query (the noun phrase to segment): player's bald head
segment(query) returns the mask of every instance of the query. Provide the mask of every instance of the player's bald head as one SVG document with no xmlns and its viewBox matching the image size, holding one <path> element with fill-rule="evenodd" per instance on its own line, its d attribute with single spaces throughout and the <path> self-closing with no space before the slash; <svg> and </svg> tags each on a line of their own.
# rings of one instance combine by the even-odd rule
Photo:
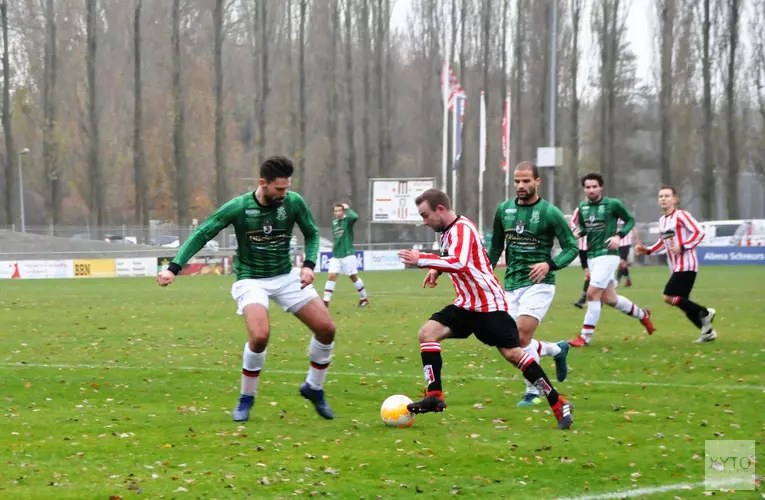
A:
<svg viewBox="0 0 765 500">
<path fill-rule="evenodd" d="M 537 165 L 530 161 L 522 161 L 515 167 L 515 171 L 530 171 L 534 179 L 538 179 L 539 178 Z"/>
</svg>

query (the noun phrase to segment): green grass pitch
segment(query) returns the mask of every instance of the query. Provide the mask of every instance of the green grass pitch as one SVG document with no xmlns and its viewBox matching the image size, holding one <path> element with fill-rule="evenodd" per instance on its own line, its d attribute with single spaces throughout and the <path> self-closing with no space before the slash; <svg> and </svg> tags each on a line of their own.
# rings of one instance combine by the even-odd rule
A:
<svg viewBox="0 0 765 500">
<path fill-rule="evenodd" d="M 237 398 L 245 332 L 230 295 L 231 277 L 181 277 L 168 289 L 160 289 L 152 279 L 5 281 L 0 286 L 0 499 L 286 498 L 294 496 L 331 496 L 335 498 L 442 498 L 448 495 L 482 498 L 620 498 L 632 489 L 634 498 L 703 498 L 705 439 L 756 439 L 762 475 L 765 440 L 765 266 L 702 268 L 694 294 L 696 301 L 718 308 L 716 343 L 692 344 L 698 334 L 680 311 L 661 303 L 661 292 L 668 273 L 665 267 L 632 269 L 634 286 L 622 292 L 641 306 L 651 308 L 657 332 L 649 338 L 637 321 L 605 308 L 592 347 L 570 351 L 570 379 L 556 387 L 576 405 L 573 431 L 561 432 L 545 403 L 529 410 L 514 406 L 524 390 L 520 373 L 476 339 L 444 341 L 444 387 L 449 408 L 442 414 L 421 415 L 410 429 L 385 428 L 378 412 L 384 398 L 400 392 L 416 399 L 424 388 L 416 331 L 429 315 L 453 300 L 453 291 L 445 278 L 435 290 L 422 290 L 423 271 L 362 273 L 372 302 L 368 309 L 357 309 L 357 296 L 348 279 L 340 278 L 331 309 L 339 331 L 326 389 L 337 420 L 324 422 L 296 392 L 306 372 L 309 333 L 298 321 L 272 306 L 272 338 L 252 419 L 243 426 L 232 422 L 229 413 Z M 584 314 L 570 305 L 580 294 L 581 270 L 560 272 L 555 303 L 536 336 L 549 341 L 574 338 Z M 760 498 L 761 492 L 718 493 L 719 497 Z M 542 364 L 553 378 L 553 361 L 546 357 Z M 316 287 L 323 288 L 325 275 L 318 274 Z M 679 489 L 685 482 L 695 489 Z"/>
</svg>

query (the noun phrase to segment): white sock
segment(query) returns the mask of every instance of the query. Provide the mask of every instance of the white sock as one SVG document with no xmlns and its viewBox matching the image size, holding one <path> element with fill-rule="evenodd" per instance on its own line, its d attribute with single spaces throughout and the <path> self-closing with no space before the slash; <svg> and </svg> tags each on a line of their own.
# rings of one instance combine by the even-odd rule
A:
<svg viewBox="0 0 765 500">
<path fill-rule="evenodd" d="M 307 374 L 306 381 L 311 388 L 319 390 L 323 388 L 327 373 L 327 369 L 332 357 L 332 353 L 334 342 L 328 345 L 320 343 L 314 336 L 311 340 L 309 350 L 310 367 Z"/>
<path fill-rule="evenodd" d="M 539 342 L 540 346 L 541 344 L 540 355 L 541 357 L 548 356 L 555 356 L 559 354 L 561 350 L 560 346 L 556 343 L 546 342 Z"/>
<path fill-rule="evenodd" d="M 330 302 L 332 295 L 336 285 L 336 281 L 329 280 L 325 283 L 324 294 L 324 299 L 323 297 L 324 302 Z"/>
<path fill-rule="evenodd" d="M 257 393 L 257 389 L 259 382 L 259 376 L 264 364 L 267 349 L 260 353 L 253 352 L 249 347 L 249 341 L 244 345 L 243 360 L 243 367 L 241 377 L 241 394 L 253 396 Z"/>
<path fill-rule="evenodd" d="M 361 278 L 358 278 L 356 282 L 354 282 L 354 285 L 360 296 L 360 299 L 363 300 L 367 298 L 367 293 L 365 289 L 364 284 Z"/>
<path fill-rule="evenodd" d="M 587 302 L 587 310 L 584 318 L 584 322 L 581 333 L 588 341 L 592 335 L 598 322 L 601 310 L 601 302 L 597 300 Z"/>
<path fill-rule="evenodd" d="M 638 319 L 642 319 L 646 316 L 644 310 L 640 308 L 633 304 L 630 300 L 623 296 L 619 295 L 616 303 L 614 307 L 618 310 L 626 314 Z"/>
<path fill-rule="evenodd" d="M 532 339 L 528 346 L 523 349 L 523 351 L 533 357 L 536 362 L 539 363 L 539 342 L 533 339 Z M 533 394 L 539 397 L 539 390 L 527 380 L 524 377 L 524 381 L 526 385 L 526 394 Z"/>
</svg>

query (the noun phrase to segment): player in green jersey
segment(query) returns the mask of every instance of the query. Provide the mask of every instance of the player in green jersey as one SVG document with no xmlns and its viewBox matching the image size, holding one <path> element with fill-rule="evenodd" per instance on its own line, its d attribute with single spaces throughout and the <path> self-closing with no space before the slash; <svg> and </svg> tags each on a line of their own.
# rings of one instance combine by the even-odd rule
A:
<svg viewBox="0 0 765 500">
<path fill-rule="evenodd" d="M 334 219 L 332 223 L 332 227 L 334 240 L 333 255 L 329 262 L 329 274 L 324 290 L 324 304 L 328 307 L 334 291 L 338 274 L 344 274 L 350 277 L 360 297 L 359 307 L 366 307 L 368 303 L 367 294 L 363 281 L 359 278 L 355 253 L 353 242 L 354 238 L 353 228 L 359 217 L 357 213 L 351 209 L 347 203 L 336 203 L 333 208 Z"/>
<path fill-rule="evenodd" d="M 492 241 L 489 256 L 492 267 L 496 267 L 503 250 L 505 254 L 506 268 L 504 286 L 509 306 L 509 312 L 518 326 L 521 348 L 538 362 L 541 356 L 552 355 L 556 364 L 556 376 L 559 381 L 565 380 L 568 370 L 566 360 L 569 347 L 565 340 L 557 343 L 539 342 L 533 338 L 538 325 L 544 318 L 554 298 L 555 286 L 555 270 L 567 267 L 575 258 L 578 252 L 577 244 L 567 220 L 559 209 L 539 196 L 537 191 L 540 181 L 536 165 L 530 162 L 521 162 L 514 171 L 514 181 L 517 198 L 503 202 L 498 206 L 494 221 Z M 526 393 L 517 406 L 531 406 L 540 402 L 539 390 L 530 383 L 526 383 Z M 551 254 L 555 239 L 560 243 L 561 251 L 554 259 Z"/>
<path fill-rule="evenodd" d="M 171 284 L 186 262 L 227 226 L 233 225 L 238 243 L 234 264 L 236 280 L 230 293 L 237 303 L 237 314 L 243 315 L 249 339 L 244 348 L 240 399 L 232 414 L 234 421 L 247 421 L 254 401 L 270 335 L 268 308 L 270 298 L 286 311 L 291 312 L 313 332 L 309 350 L 310 364 L 305 382 L 300 388 L 300 394 L 313 403 L 317 412 L 327 420 L 335 417 L 325 399 L 323 388 L 334 345 L 335 325 L 313 286 L 315 265 L 319 244 L 319 232 L 309 208 L 300 195 L 289 191 L 290 181 L 294 169 L 291 161 L 283 157 L 270 157 L 261 164 L 259 185 L 256 190 L 234 198 L 222 206 L 199 226 L 181 247 L 167 269 L 158 274 L 157 281 L 162 287 Z M 299 226 L 306 240 L 306 253 L 302 269 L 293 269 L 289 249 L 294 224 Z"/>
<path fill-rule="evenodd" d="M 603 177 L 597 173 L 589 173 L 583 177 L 581 183 L 587 200 L 580 203 L 578 210 L 578 226 L 574 233 L 577 237 L 586 236 L 588 247 L 588 264 L 590 272 L 590 285 L 587 291 L 587 308 L 580 336 L 568 343 L 574 347 L 588 346 L 590 342 L 600 315 L 602 302 L 640 321 L 649 335 L 655 331 L 650 318 L 650 310 L 639 308 L 625 297 L 617 294 L 615 274 L 620 262 L 619 251 L 621 240 L 629 234 L 634 225 L 634 218 L 619 199 L 603 197 Z M 625 221 L 623 227 L 617 231 L 618 219 Z"/>
</svg>

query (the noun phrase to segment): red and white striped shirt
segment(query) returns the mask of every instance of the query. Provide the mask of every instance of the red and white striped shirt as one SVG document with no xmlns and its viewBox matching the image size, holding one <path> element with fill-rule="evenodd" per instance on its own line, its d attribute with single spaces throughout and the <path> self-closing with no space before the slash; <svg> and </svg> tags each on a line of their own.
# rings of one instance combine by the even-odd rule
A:
<svg viewBox="0 0 765 500">
<path fill-rule="evenodd" d="M 577 207 L 571 216 L 569 221 L 570 227 L 572 231 L 577 230 L 578 226 L 579 208 Z M 585 237 L 580 237 L 577 241 L 579 251 L 587 251 L 588 249 L 587 240 L 586 235 Z"/>
<path fill-rule="evenodd" d="M 703 239 L 705 234 L 698 223 L 687 211 L 675 209 L 671 214 L 662 216 L 659 221 L 659 240 L 648 249 L 649 253 L 654 253 L 662 249 L 666 250 L 669 268 L 673 272 L 698 271 L 698 262 L 695 248 Z M 675 245 L 682 247 L 682 252 L 676 255 L 669 250 Z"/>
<path fill-rule="evenodd" d="M 627 246 L 628 247 L 632 245 L 633 241 L 632 235 L 632 231 L 630 231 L 625 237 L 621 238 L 620 246 L 623 247 Z M 621 230 L 623 226 L 624 222 L 620 219 L 618 222 L 618 229 Z"/>
<path fill-rule="evenodd" d="M 457 296 L 453 305 L 467 310 L 483 312 L 508 311 L 509 307 L 505 295 L 504 288 L 494 274 L 488 255 L 482 243 L 475 225 L 467 218 L 460 216 L 441 234 L 441 256 L 429 253 L 421 253 L 417 265 L 422 268 L 435 269 L 449 274 Z"/>
</svg>

